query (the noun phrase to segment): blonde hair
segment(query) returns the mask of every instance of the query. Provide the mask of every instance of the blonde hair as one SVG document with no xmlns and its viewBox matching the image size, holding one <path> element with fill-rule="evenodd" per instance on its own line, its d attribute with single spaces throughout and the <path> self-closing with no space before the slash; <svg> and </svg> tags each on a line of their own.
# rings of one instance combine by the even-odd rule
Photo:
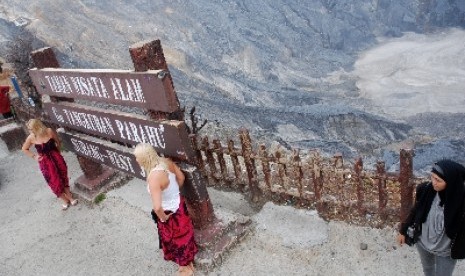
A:
<svg viewBox="0 0 465 276">
<path fill-rule="evenodd" d="M 26 125 L 29 130 L 36 136 L 41 136 L 45 134 L 46 134 L 47 128 L 48 127 L 44 125 L 43 122 L 38 119 L 30 119 L 27 123 Z"/>
<path fill-rule="evenodd" d="M 151 170 L 155 167 L 159 165 L 161 165 L 163 169 L 168 169 L 168 166 L 166 162 L 165 158 L 159 156 L 155 149 L 154 150 L 153 146 L 147 143 L 140 143 L 135 147 L 134 151 L 134 155 L 137 159 L 138 162 L 141 167 L 145 170 L 147 177 L 149 176 Z"/>
</svg>

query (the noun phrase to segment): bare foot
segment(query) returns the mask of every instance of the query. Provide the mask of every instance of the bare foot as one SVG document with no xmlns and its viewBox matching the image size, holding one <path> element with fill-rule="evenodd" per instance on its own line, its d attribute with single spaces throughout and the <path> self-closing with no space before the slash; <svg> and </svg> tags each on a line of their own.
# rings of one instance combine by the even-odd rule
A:
<svg viewBox="0 0 465 276">
<path fill-rule="evenodd" d="M 183 276 L 190 276 L 194 275 L 194 272 L 190 265 L 186 266 L 180 266 L 178 270 L 178 274 L 176 275 Z"/>
</svg>

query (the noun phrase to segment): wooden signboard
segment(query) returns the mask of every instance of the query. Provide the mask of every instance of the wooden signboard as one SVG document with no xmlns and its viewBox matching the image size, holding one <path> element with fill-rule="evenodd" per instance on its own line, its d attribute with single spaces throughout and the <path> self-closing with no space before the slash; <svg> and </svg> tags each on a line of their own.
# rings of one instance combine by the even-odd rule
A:
<svg viewBox="0 0 465 276">
<path fill-rule="evenodd" d="M 178 103 L 176 97 L 170 78 L 166 76 L 167 72 L 162 70 L 154 70 L 142 72 L 137 72 L 126 70 L 112 70 L 92 69 L 78 70 L 47 68 L 45 69 L 30 69 L 29 74 L 36 88 L 39 93 L 52 96 L 96 101 L 109 103 L 126 106 L 137 107 L 158 111 L 167 112 L 173 112 L 179 109 Z"/>
<path fill-rule="evenodd" d="M 71 134 L 60 128 L 57 132 L 66 148 L 77 154 L 116 169 L 144 180 L 146 179 L 145 172 L 137 163 L 133 154 L 129 148 L 117 145 L 85 135 L 79 134 Z"/>
<path fill-rule="evenodd" d="M 153 121 L 143 116 L 85 106 L 73 103 L 52 103 L 48 102 L 43 104 L 44 109 L 51 120 L 58 125 L 90 134 L 106 138 L 128 144 L 135 145 L 142 142 L 151 144 L 161 154 L 183 160 L 193 160 L 194 154 L 188 135 L 186 127 L 184 122 L 171 120 L 163 121 Z"/>
</svg>

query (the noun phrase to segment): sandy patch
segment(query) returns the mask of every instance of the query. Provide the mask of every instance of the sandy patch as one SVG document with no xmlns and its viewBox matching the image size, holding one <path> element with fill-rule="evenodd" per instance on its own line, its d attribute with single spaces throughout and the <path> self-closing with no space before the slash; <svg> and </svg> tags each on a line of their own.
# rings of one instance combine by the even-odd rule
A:
<svg viewBox="0 0 465 276">
<path fill-rule="evenodd" d="M 373 101 L 373 108 L 381 111 L 396 118 L 401 118 L 425 112 L 444 112 L 453 113 L 464 112 L 465 94 L 465 30 L 452 29 L 448 31 L 431 35 L 407 33 L 403 37 L 381 41 L 381 44 L 361 54 L 353 72 L 358 79 L 357 84 L 361 96 Z"/>
</svg>

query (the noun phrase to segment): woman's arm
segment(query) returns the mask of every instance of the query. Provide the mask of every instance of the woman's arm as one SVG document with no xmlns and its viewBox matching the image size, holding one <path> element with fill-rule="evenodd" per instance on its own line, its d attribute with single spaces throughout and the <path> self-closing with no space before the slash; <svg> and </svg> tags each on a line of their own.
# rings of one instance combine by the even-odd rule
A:
<svg viewBox="0 0 465 276">
<path fill-rule="evenodd" d="M 61 142 L 57 134 L 53 129 L 49 128 L 47 130 L 49 136 L 54 139 L 54 140 L 56 144 L 57 150 L 61 152 Z"/>
<path fill-rule="evenodd" d="M 175 174 L 177 182 L 178 182 L 180 188 L 181 187 L 182 187 L 184 183 L 185 179 L 185 175 L 184 174 L 179 167 L 174 162 L 170 160 L 170 164 L 169 166 L 171 171 Z"/>
<path fill-rule="evenodd" d="M 418 208 L 419 202 L 422 198 L 428 182 L 423 182 L 425 183 L 422 183 L 416 187 L 416 195 L 414 205 L 411 209 L 406 219 L 400 224 L 399 229 L 399 233 L 397 237 L 397 241 L 399 245 L 403 245 L 405 242 L 405 236 L 407 235 L 407 231 L 408 227 L 412 225 L 415 219 L 415 216 Z"/>
<path fill-rule="evenodd" d="M 161 187 L 168 185 L 169 180 L 166 172 L 162 171 L 155 171 L 149 174 L 148 181 L 149 186 L 153 209 L 160 221 L 164 222 L 168 219 L 170 215 L 166 215 L 162 207 L 162 191 Z"/>
<path fill-rule="evenodd" d="M 33 144 L 33 138 L 32 134 L 28 136 L 23 144 L 22 149 L 23 152 L 28 156 L 38 161 L 39 156 L 30 151 L 30 148 Z"/>
</svg>

